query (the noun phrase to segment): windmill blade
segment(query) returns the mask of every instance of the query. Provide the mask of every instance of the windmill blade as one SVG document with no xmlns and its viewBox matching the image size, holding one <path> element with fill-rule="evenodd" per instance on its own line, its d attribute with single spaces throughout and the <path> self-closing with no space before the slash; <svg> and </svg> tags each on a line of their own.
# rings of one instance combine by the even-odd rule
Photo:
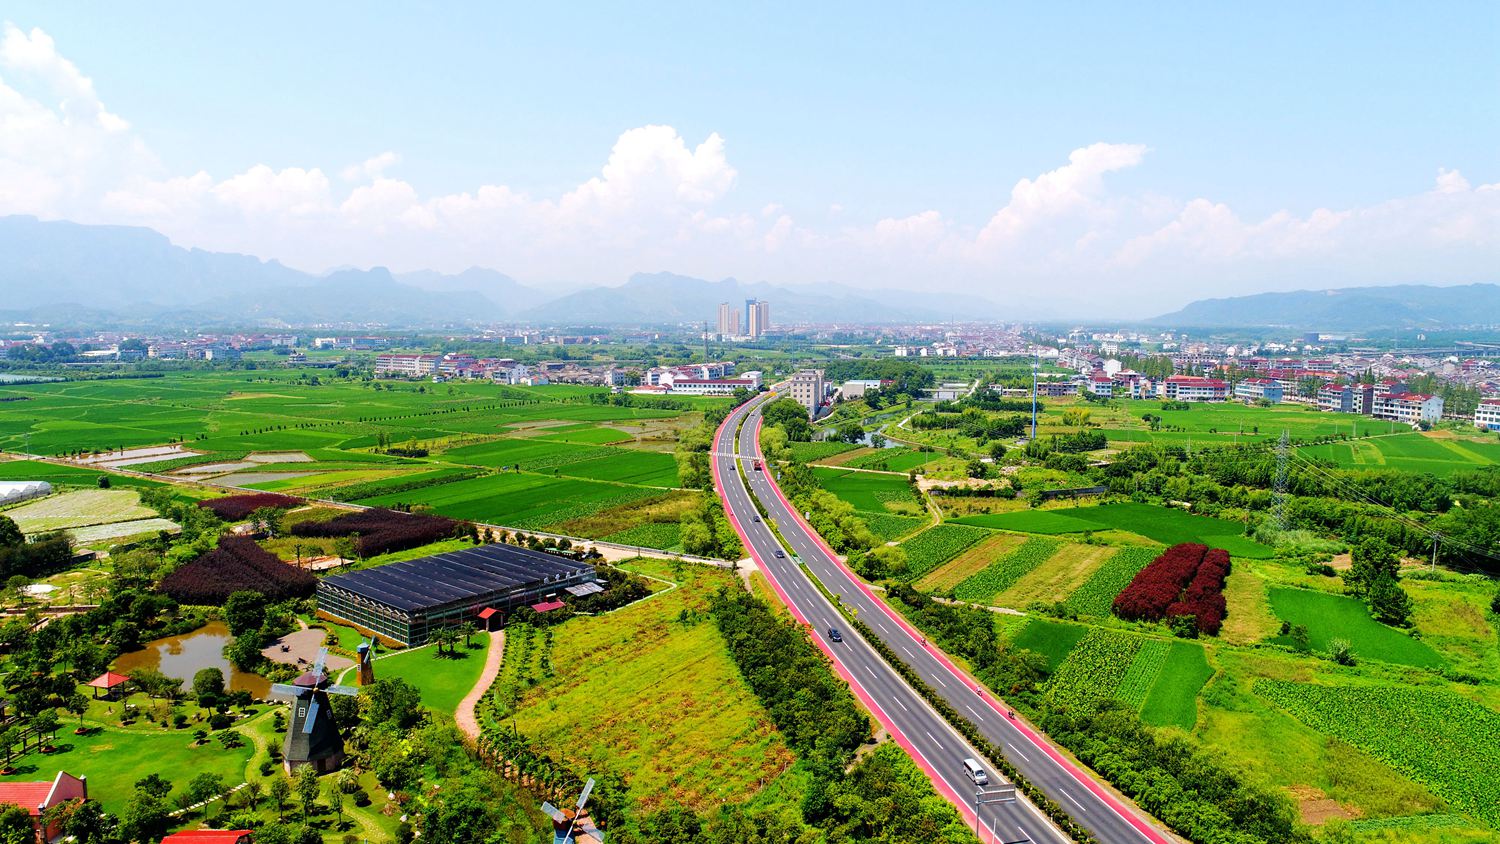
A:
<svg viewBox="0 0 1500 844">
<path fill-rule="evenodd" d="M 324 691 L 330 694 L 335 694 L 351 696 L 357 696 L 359 689 L 356 687 L 345 685 L 329 685 Z"/>
<path fill-rule="evenodd" d="M 584 788 L 578 799 L 576 806 L 577 810 L 581 811 L 592 792 L 595 782 L 594 778 L 589 778 L 586 783 Z"/>
<path fill-rule="evenodd" d="M 308 708 L 302 731 L 305 735 L 312 733 L 316 725 L 316 721 L 319 710 L 319 703 L 317 699 L 313 699 Z"/>
<path fill-rule="evenodd" d="M 320 649 L 319 655 L 315 664 L 311 671 L 315 678 L 321 678 L 324 673 L 324 669 L 328 654 L 327 647 Z"/>
<path fill-rule="evenodd" d="M 541 807 L 542 811 L 549 816 L 557 823 L 562 823 L 567 821 L 567 817 L 556 807 L 549 802 L 544 802 Z"/>
<path fill-rule="evenodd" d="M 306 689 L 290 684 L 277 683 L 272 685 L 269 690 L 270 695 L 286 698 L 295 699 L 299 697 L 307 691 Z"/>
<path fill-rule="evenodd" d="M 585 820 L 578 823 L 578 831 L 583 835 L 591 837 L 602 844 L 604 840 L 604 834 L 595 826 L 589 821 Z"/>
</svg>

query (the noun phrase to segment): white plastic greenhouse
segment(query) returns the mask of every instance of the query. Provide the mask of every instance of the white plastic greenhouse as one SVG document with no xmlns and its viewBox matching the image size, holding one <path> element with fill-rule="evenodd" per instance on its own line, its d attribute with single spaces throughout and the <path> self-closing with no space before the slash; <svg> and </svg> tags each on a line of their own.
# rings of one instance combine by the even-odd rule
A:
<svg viewBox="0 0 1500 844">
<path fill-rule="evenodd" d="M 47 495 L 52 492 L 52 484 L 42 481 L 0 481 L 0 505 L 8 504 Z"/>
</svg>

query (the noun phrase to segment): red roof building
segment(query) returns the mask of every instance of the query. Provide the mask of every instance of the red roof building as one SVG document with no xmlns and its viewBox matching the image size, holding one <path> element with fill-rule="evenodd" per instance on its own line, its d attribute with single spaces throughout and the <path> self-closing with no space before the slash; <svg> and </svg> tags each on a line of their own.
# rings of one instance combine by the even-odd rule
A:
<svg viewBox="0 0 1500 844">
<path fill-rule="evenodd" d="M 168 835 L 162 839 L 162 844 L 248 844 L 251 840 L 251 830 L 189 830 Z"/>
<path fill-rule="evenodd" d="M 41 820 L 42 813 L 54 806 L 76 799 L 81 800 L 88 798 L 86 777 L 75 777 L 60 770 L 52 782 L 0 782 L 0 804 L 11 804 L 26 809 L 32 818 L 39 841 L 51 841 L 61 834 L 60 824 L 55 823 L 44 829 Z"/>
<path fill-rule="evenodd" d="M 547 612 L 564 607 L 564 602 L 558 600 L 554 600 L 533 604 L 531 608 L 538 613 Z"/>
</svg>

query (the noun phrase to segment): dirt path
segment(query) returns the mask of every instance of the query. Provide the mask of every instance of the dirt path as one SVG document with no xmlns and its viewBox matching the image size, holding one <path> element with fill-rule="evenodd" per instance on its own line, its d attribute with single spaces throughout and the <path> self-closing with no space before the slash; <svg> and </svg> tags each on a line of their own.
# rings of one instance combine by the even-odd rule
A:
<svg viewBox="0 0 1500 844">
<path fill-rule="evenodd" d="M 483 670 L 473 689 L 461 701 L 455 713 L 455 720 L 459 729 L 471 739 L 478 740 L 480 730 L 476 713 L 477 704 L 496 679 L 502 666 L 504 651 L 504 630 L 490 632 L 491 641 Z"/>
</svg>

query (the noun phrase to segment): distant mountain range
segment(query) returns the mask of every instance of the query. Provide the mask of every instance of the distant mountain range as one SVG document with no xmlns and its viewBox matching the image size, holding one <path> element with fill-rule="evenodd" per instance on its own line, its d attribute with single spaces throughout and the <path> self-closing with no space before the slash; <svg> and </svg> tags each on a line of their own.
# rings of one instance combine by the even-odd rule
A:
<svg viewBox="0 0 1500 844">
<path fill-rule="evenodd" d="M 367 270 L 344 268 L 319 276 L 251 256 L 181 248 L 150 228 L 97 226 L 13 216 L 0 219 L 0 319 L 40 321 L 56 324 L 144 324 L 270 326 L 318 324 L 380 324 L 398 327 L 475 324 L 503 321 L 547 325 L 665 325 L 716 320 L 718 303 L 728 301 L 740 308 L 747 297 L 770 300 L 773 325 L 800 322 L 880 323 L 897 321 L 1018 317 L 979 297 L 933 297 L 906 291 L 869 292 L 837 285 L 787 287 L 729 279 L 715 282 L 667 273 L 637 274 L 618 287 L 597 286 L 562 295 L 529 287 L 494 269 L 472 268 L 456 275 L 427 271 L 393 274 L 381 266 Z"/>
<path fill-rule="evenodd" d="M 1195 301 L 1178 311 L 1148 320 L 1151 324 L 1184 327 L 1283 327 L 1304 330 L 1366 330 L 1392 328 L 1440 328 L 1500 324 L 1500 284 L 1481 284 L 1438 286 L 1413 284 L 1379 287 L 1355 287 L 1314 291 L 1277 292 Z"/>
</svg>

